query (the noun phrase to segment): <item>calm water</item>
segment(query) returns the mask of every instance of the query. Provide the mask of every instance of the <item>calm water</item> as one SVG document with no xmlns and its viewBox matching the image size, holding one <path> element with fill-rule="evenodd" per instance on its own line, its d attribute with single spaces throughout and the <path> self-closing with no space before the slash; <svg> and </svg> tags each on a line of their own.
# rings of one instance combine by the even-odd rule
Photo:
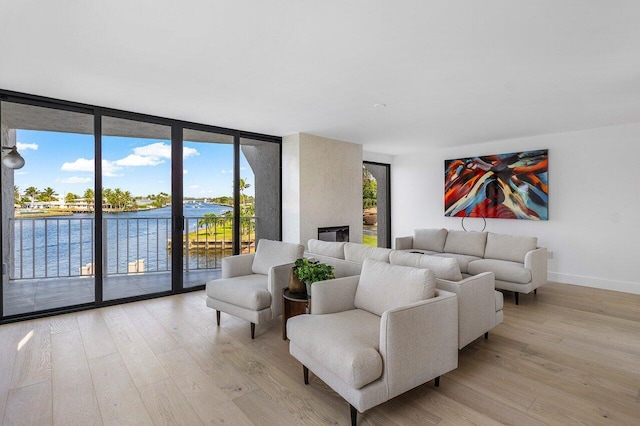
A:
<svg viewBox="0 0 640 426">
<path fill-rule="evenodd" d="M 93 252 L 94 231 L 92 214 L 75 214 L 71 216 L 66 216 L 32 219 L 14 219 L 14 241 L 12 278 L 33 278 L 67 276 L 79 276 L 81 266 L 94 263 Z M 105 262 L 108 274 L 127 273 L 128 263 L 140 259 L 145 260 L 145 271 L 169 271 L 171 263 L 171 254 L 167 247 L 168 241 L 171 237 L 171 206 L 153 210 L 121 213 L 104 213 L 103 218 L 103 239 Z M 189 232 L 195 231 L 199 219 L 207 213 L 222 214 L 232 208 L 215 204 L 185 204 L 183 210 L 186 224 Z M 192 269 L 219 267 L 219 259 L 214 256 L 190 254 L 188 267 Z"/>
</svg>

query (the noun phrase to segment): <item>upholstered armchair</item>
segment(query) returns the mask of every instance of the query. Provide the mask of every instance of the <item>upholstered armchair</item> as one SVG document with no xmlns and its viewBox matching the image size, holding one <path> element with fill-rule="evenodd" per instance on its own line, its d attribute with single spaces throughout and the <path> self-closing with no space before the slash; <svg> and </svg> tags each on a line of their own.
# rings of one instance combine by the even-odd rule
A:
<svg viewBox="0 0 640 426">
<path fill-rule="evenodd" d="M 217 325 L 220 326 L 220 311 L 246 320 L 251 323 L 251 338 L 255 338 L 255 325 L 268 321 L 282 314 L 282 289 L 287 287 L 291 270 L 296 259 L 303 257 L 304 245 L 260 239 L 255 253 L 228 257 L 222 259 L 222 278 L 206 283 L 207 306 L 216 310 Z"/>
<path fill-rule="evenodd" d="M 339 394 L 350 404 L 352 425 L 356 424 L 358 411 L 362 412 L 433 379 L 438 387 L 440 376 L 456 368 L 458 361 L 458 311 L 456 294 L 436 289 L 434 274 L 431 270 L 392 265 L 366 258 L 360 275 L 313 283 L 312 289 L 312 313 L 293 317 L 287 321 L 287 334 L 290 340 L 290 353 L 302 363 L 305 384 L 309 384 L 309 369 Z"/>
</svg>

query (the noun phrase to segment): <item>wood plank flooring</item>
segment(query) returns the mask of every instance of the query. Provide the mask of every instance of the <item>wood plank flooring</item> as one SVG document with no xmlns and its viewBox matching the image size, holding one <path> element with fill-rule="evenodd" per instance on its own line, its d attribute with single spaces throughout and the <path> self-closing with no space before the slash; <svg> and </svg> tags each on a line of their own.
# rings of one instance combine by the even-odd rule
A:
<svg viewBox="0 0 640 426">
<path fill-rule="evenodd" d="M 250 340 L 249 323 L 222 313 L 222 326 L 216 327 L 214 311 L 205 306 L 204 291 L 0 326 L 0 417 L 3 425 L 94 424 L 156 424 L 295 425 L 350 424 L 348 404 L 312 374 L 310 386 L 303 385 L 301 365 L 288 354 L 288 343 L 281 339 L 280 320 L 256 327 L 256 340 Z M 459 368 L 445 375 L 438 390 L 430 382 L 358 416 L 360 425 L 456 425 L 460 424 L 567 425 L 640 425 L 640 296 L 552 283 L 540 288 L 537 295 L 523 295 L 516 307 L 511 293 L 505 293 L 504 323 L 492 330 L 488 341 L 480 338 L 459 352 Z"/>
</svg>

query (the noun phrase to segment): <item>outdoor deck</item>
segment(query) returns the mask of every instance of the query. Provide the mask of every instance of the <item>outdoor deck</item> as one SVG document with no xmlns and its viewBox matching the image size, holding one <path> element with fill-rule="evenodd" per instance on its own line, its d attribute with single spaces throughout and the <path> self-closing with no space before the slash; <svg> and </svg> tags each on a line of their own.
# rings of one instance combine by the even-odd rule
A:
<svg viewBox="0 0 640 426">
<path fill-rule="evenodd" d="M 27 280 L 11 280 L 5 284 L 4 293 L 4 315 L 7 316 L 87 303 L 92 303 L 95 297 L 94 280 L 90 277 L 72 277 L 70 278 L 54 278 Z M 156 273 L 146 273 L 108 276 L 103 279 L 103 300 L 113 300 L 171 290 L 171 272 L 158 272 Z M 212 279 L 220 278 L 221 273 L 219 268 L 209 270 L 194 270 L 184 274 L 184 288 L 191 287 L 203 284 Z"/>
</svg>

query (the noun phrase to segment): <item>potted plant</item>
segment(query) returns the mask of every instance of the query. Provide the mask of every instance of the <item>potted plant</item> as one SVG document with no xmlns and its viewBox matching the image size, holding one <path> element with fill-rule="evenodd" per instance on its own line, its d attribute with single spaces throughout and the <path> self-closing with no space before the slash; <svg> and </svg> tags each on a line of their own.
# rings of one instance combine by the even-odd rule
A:
<svg viewBox="0 0 640 426">
<path fill-rule="evenodd" d="M 312 283 L 335 278 L 334 270 L 333 266 L 321 263 L 313 259 L 301 258 L 295 261 L 295 265 L 293 269 L 294 273 L 298 278 L 301 281 L 306 284 L 306 290 L 308 295 L 311 296 L 311 287 Z"/>
</svg>

